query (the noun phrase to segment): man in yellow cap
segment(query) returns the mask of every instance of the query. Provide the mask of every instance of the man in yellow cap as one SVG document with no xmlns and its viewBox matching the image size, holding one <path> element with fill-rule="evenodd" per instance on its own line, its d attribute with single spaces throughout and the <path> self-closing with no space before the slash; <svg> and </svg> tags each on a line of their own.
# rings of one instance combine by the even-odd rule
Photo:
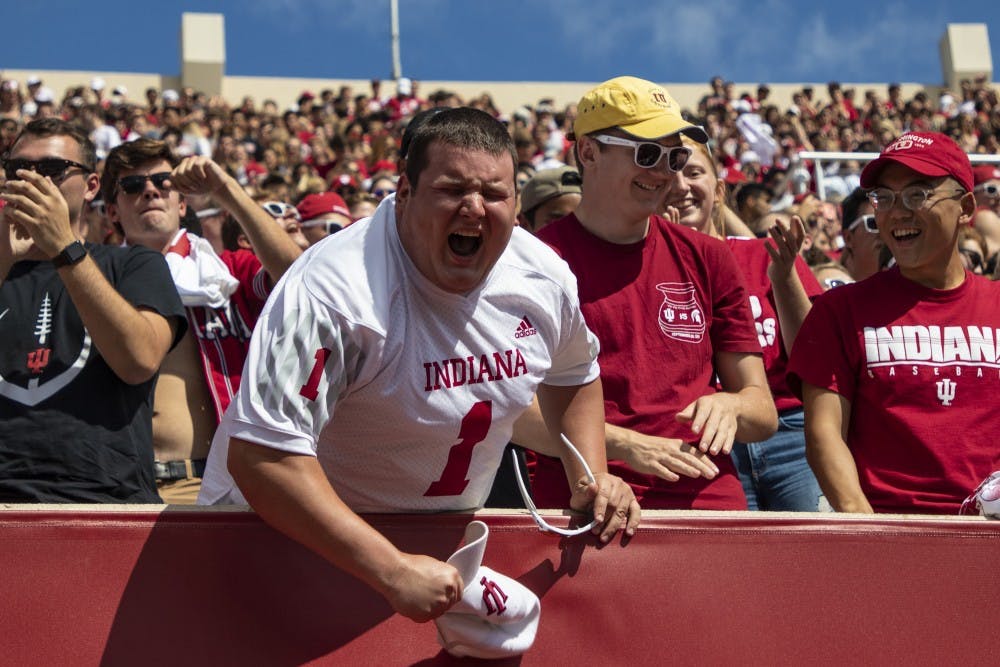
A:
<svg viewBox="0 0 1000 667">
<path fill-rule="evenodd" d="M 746 499 L 729 455 L 734 440 L 762 441 L 774 433 L 778 420 L 764 371 L 759 343 L 741 274 L 726 244 L 660 218 L 664 199 L 692 152 L 681 143 L 681 135 L 707 143 L 706 131 L 682 118 L 678 105 L 662 86 L 633 77 L 618 77 L 596 87 L 581 98 L 574 127 L 576 158 L 582 174 L 582 199 L 575 212 L 548 225 L 538 235 L 560 253 L 576 275 L 584 317 L 601 342 L 600 363 L 605 395 L 608 454 L 609 466 L 630 483 L 644 508 L 747 509 Z M 565 500 L 565 475 L 558 461 L 540 456 L 533 485 L 538 506 L 555 507 Z M 516 443 L 545 436 L 525 419 L 514 434 Z"/>
</svg>

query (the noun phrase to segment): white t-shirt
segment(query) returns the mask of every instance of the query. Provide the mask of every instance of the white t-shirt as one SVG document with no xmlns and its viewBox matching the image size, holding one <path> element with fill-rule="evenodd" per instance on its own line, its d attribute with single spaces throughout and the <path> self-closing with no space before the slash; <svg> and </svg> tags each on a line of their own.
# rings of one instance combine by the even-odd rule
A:
<svg viewBox="0 0 1000 667">
<path fill-rule="evenodd" d="M 574 275 L 550 248 L 520 228 L 514 228 L 510 243 L 481 286 L 467 296 L 440 291 L 417 270 L 401 246 L 395 223 L 394 199 L 389 197 L 372 216 L 315 245 L 292 266 L 276 286 L 254 332 L 241 386 L 213 441 L 199 503 L 245 502 L 225 468 L 230 436 L 293 453 L 316 455 L 337 493 L 355 512 L 459 511 L 483 506 L 516 418 L 529 406 L 539 383 L 564 386 L 586 384 L 599 376 L 597 339 L 587 328 L 580 310 Z"/>
</svg>

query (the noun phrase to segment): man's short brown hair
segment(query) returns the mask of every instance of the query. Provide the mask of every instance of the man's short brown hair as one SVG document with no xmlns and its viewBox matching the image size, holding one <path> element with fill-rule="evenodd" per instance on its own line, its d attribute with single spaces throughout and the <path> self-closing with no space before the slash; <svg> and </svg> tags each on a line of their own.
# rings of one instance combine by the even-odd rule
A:
<svg viewBox="0 0 1000 667">
<path fill-rule="evenodd" d="M 11 152 L 25 136 L 42 138 L 53 136 L 66 136 L 72 138 L 80 147 L 80 162 L 94 172 L 97 160 L 95 147 L 88 135 L 79 125 L 54 117 L 35 119 L 28 123 L 17 136 L 11 145 Z"/>
</svg>

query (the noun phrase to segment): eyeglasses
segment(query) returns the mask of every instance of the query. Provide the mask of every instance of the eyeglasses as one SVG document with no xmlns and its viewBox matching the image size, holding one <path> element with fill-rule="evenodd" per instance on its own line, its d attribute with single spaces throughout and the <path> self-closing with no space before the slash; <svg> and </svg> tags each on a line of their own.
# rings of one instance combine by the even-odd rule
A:
<svg viewBox="0 0 1000 667">
<path fill-rule="evenodd" d="M 312 221 L 300 223 L 300 227 L 304 229 L 309 228 L 320 227 L 324 228 L 327 234 L 331 235 L 342 230 L 343 226 L 334 221 L 326 220 L 318 220 L 316 221 Z"/>
<path fill-rule="evenodd" d="M 654 142 L 642 141 L 635 141 L 619 137 L 607 135 L 593 135 L 592 138 L 602 144 L 629 147 L 634 148 L 634 161 L 636 165 L 642 168 L 650 169 L 656 166 L 663 155 L 667 156 L 667 169 L 673 172 L 681 171 L 692 154 L 692 149 L 684 146 L 676 146 L 666 147 Z"/>
<path fill-rule="evenodd" d="M 512 459 L 514 464 L 516 480 L 523 500 L 537 525 L 544 532 L 552 532 L 565 536 L 573 536 L 582 534 L 590 530 L 597 525 L 596 519 L 584 526 L 573 528 L 560 528 L 550 524 L 542 518 L 530 496 L 521 475 L 516 453 L 512 451 Z M 564 434 L 560 434 L 560 438 L 569 450 L 582 465 L 589 481 L 595 483 L 595 478 L 586 461 L 575 447 Z"/>
<path fill-rule="evenodd" d="M 897 193 L 899 195 L 903 206 L 910 211 L 917 211 L 926 205 L 930 197 L 936 189 L 918 185 L 911 185 L 898 192 L 892 190 L 888 188 L 875 188 L 867 193 L 868 199 L 876 210 L 890 210 L 895 202 Z M 954 194 L 945 196 L 937 200 L 955 198 L 965 194 L 965 190 L 955 189 Z"/>
<path fill-rule="evenodd" d="M 985 266 L 983 256 L 978 252 L 972 249 L 958 248 L 959 252 L 968 260 L 970 270 L 974 272 L 978 269 L 983 270 Z"/>
<path fill-rule="evenodd" d="M 158 190 L 165 191 L 170 189 L 167 184 L 171 177 L 171 172 L 160 172 L 152 174 L 138 174 L 126 176 L 118 180 L 118 184 L 121 190 L 128 195 L 133 195 L 141 193 L 145 188 L 146 182 L 150 181 Z"/>
<path fill-rule="evenodd" d="M 874 215 L 869 214 L 867 215 L 862 215 L 853 220 L 847 227 L 847 231 L 852 231 L 859 225 L 863 225 L 865 230 L 871 233 L 877 233 L 878 229 Z"/>
<path fill-rule="evenodd" d="M 66 178 L 66 172 L 72 168 L 77 168 L 86 173 L 94 172 L 92 168 L 74 161 L 60 158 L 43 158 L 39 160 L 13 159 L 5 160 L 3 166 L 5 174 L 7 180 L 18 180 L 17 171 L 22 169 L 33 171 L 41 176 L 50 178 L 55 182 L 60 182 Z"/>
<path fill-rule="evenodd" d="M 397 191 L 394 189 L 380 189 L 382 188 L 372 191 L 372 194 L 380 200 L 391 194 L 393 194 Z"/>
<path fill-rule="evenodd" d="M 287 217 L 290 212 L 297 221 L 301 221 L 301 217 L 297 209 L 292 205 L 282 202 L 272 202 L 266 202 L 261 204 L 265 211 L 267 211 L 270 215 L 276 219 L 281 219 Z"/>
<path fill-rule="evenodd" d="M 980 184 L 973 189 L 977 192 L 981 192 L 991 197 L 997 197 L 1000 192 L 1000 186 L 993 184 Z"/>
</svg>

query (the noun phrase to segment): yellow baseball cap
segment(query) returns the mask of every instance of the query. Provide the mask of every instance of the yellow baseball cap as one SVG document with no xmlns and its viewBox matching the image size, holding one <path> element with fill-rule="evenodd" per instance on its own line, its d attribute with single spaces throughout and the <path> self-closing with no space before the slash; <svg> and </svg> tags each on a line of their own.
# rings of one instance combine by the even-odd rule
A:
<svg viewBox="0 0 1000 667">
<path fill-rule="evenodd" d="M 707 143 L 708 136 L 702 127 L 690 123 L 682 117 L 677 103 L 663 87 L 649 81 L 629 76 L 623 76 L 606 81 L 585 94 L 579 102 L 573 129 L 574 135 L 578 137 L 603 129 L 618 128 L 637 138 L 648 139 L 657 139 L 680 132 L 701 143 Z"/>
</svg>

